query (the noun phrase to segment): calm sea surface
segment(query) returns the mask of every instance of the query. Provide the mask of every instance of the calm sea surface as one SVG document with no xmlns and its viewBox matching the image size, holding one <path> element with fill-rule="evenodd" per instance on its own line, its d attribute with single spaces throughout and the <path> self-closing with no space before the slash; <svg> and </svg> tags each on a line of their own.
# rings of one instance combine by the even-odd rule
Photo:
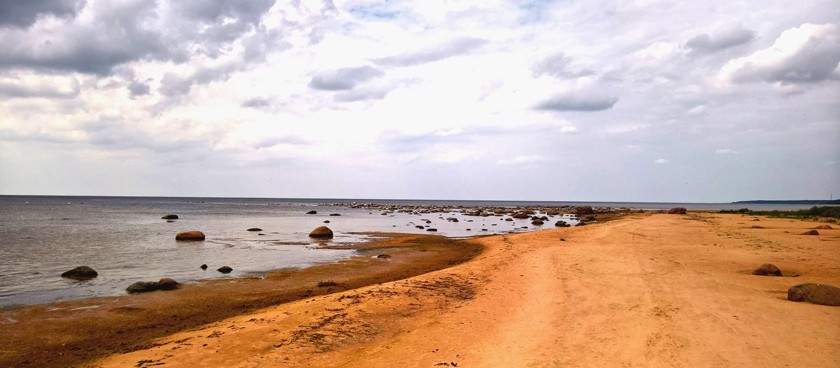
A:
<svg viewBox="0 0 840 368">
<path fill-rule="evenodd" d="M 166 276 L 181 282 L 258 274 L 277 269 L 303 267 L 345 259 L 357 254 L 352 250 L 323 249 L 324 245 L 347 245 L 371 240 L 368 236 L 351 234 L 357 232 L 390 232 L 427 233 L 414 227 L 429 219 L 440 235 L 456 237 L 537 229 L 529 220 L 503 221 L 498 217 L 468 217 L 455 210 L 445 213 L 415 215 L 404 213 L 381 215 L 380 211 L 317 205 L 321 203 L 350 203 L 354 200 L 107 197 L 0 196 L 0 306 L 32 304 L 87 297 L 121 295 L 126 287 L 136 281 L 152 281 Z M 626 207 L 652 209 L 669 208 L 679 205 L 691 209 L 724 209 L 749 207 L 753 209 L 796 209 L 810 206 L 701 204 L 454 201 L 355 200 L 361 202 L 407 205 L 481 206 L 588 205 L 604 207 Z M 60 278 L 61 273 L 79 265 L 87 265 L 98 271 L 99 277 L 83 282 Z M 313 228 L 323 225 L 326 219 L 336 238 L 324 243 L 312 240 L 307 235 Z M 200 230 L 208 236 L 205 242 L 175 242 L 175 233 L 187 230 Z M 214 271 L 225 264 L 235 269 L 229 276 Z M 171 223 L 160 219 L 165 214 L 176 214 L 181 218 Z M 456 223 L 445 221 L 446 217 L 456 217 L 461 220 Z M 262 228 L 263 232 L 247 232 L 252 227 Z M 199 269 L 201 263 L 210 266 L 206 271 Z M 314 208 L 318 215 L 305 215 Z M 328 216 L 335 212 L 342 216 Z M 546 226 L 553 225 L 554 217 Z"/>
</svg>

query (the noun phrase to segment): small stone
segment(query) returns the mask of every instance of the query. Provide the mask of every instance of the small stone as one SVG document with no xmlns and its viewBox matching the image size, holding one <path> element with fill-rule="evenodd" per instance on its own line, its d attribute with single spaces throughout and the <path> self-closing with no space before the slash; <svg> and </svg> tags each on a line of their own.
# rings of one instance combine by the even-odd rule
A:
<svg viewBox="0 0 840 368">
<path fill-rule="evenodd" d="M 176 241 L 201 241 L 205 240 L 205 234 L 200 231 L 187 231 L 185 232 L 180 232 L 176 234 Z"/>
<path fill-rule="evenodd" d="M 173 279 L 169 278 L 161 278 L 158 282 L 158 286 L 160 290 L 172 290 L 177 289 L 180 285 L 178 282 Z"/>
<path fill-rule="evenodd" d="M 431 232 L 436 232 L 439 231 L 435 228 L 427 228 L 426 231 Z"/>
<path fill-rule="evenodd" d="M 96 271 L 91 268 L 87 266 L 80 266 L 65 272 L 61 274 L 61 277 L 73 279 L 78 280 L 88 280 L 97 277 L 98 275 L 97 271 Z"/>
<path fill-rule="evenodd" d="M 320 226 L 312 231 L 311 233 L 310 231 L 309 237 L 313 238 L 324 239 L 329 239 L 333 238 L 334 235 L 332 230 L 325 226 Z"/>
<path fill-rule="evenodd" d="M 231 267 L 227 266 L 223 266 L 219 268 L 218 267 L 217 271 L 224 274 L 229 274 L 233 270 Z"/>
<path fill-rule="evenodd" d="M 782 272 L 779 268 L 772 264 L 763 264 L 752 272 L 753 275 L 766 276 L 782 276 Z"/>
<path fill-rule="evenodd" d="M 831 306 L 840 306 L 840 288 L 829 285 L 812 283 L 806 283 L 793 286 L 788 290 L 788 300 L 799 302 L 807 302 L 815 304 Z"/>
<path fill-rule="evenodd" d="M 380 254 L 376 256 L 376 258 L 381 259 L 387 259 L 391 258 L 391 255 L 385 254 Z"/>
<path fill-rule="evenodd" d="M 208 268 L 207 264 L 203 264 L 199 267 L 203 270 L 206 270 Z"/>
<path fill-rule="evenodd" d="M 264 231 L 260 228 L 258 228 L 254 227 L 256 228 L 251 228 L 247 229 L 247 231 L 251 232 L 255 232 Z"/>
<path fill-rule="evenodd" d="M 163 219 L 168 220 L 172 220 L 179 219 L 179 216 L 174 214 L 169 214 L 162 217 L 160 218 Z"/>
<path fill-rule="evenodd" d="M 312 215 L 317 214 L 317 211 L 315 210 L 311 210 L 309 211 L 305 214 Z"/>
</svg>

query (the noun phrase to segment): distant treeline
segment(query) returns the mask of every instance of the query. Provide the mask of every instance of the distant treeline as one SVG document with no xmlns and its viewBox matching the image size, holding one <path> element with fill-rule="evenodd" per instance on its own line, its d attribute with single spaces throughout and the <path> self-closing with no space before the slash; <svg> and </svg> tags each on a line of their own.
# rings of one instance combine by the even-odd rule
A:
<svg viewBox="0 0 840 368">
<path fill-rule="evenodd" d="M 840 199 L 835 200 L 752 200 L 731 202 L 737 204 L 786 204 L 795 205 L 799 204 L 828 205 L 840 205 Z"/>
<path fill-rule="evenodd" d="M 818 217 L 829 217 L 840 218 L 840 206 L 815 206 L 808 209 L 796 210 L 792 210 L 788 211 L 784 210 L 755 211 L 745 208 L 734 210 L 721 210 L 720 213 L 737 214 L 742 214 L 759 215 L 775 217 L 801 218 Z"/>
</svg>

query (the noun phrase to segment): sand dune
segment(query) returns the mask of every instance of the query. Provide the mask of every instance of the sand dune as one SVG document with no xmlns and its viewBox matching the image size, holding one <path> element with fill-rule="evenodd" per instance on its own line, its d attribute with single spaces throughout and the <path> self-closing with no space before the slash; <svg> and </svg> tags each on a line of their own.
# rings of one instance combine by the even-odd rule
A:
<svg viewBox="0 0 840 368">
<path fill-rule="evenodd" d="M 820 236 L 796 235 L 818 224 L 810 222 L 763 218 L 756 222 L 750 216 L 705 214 L 671 215 L 637 215 L 593 226 L 476 239 L 486 248 L 476 259 L 454 267 L 407 279 L 306 299 L 240 316 L 160 339 L 148 349 L 109 357 L 89 365 L 93 367 L 207 366 L 246 367 L 302 366 L 331 367 L 455 366 L 459 367 L 672 366 L 775 366 L 840 367 L 840 308 L 786 301 L 786 289 L 796 283 L 815 282 L 840 285 L 840 230 L 823 230 Z M 763 263 L 773 263 L 797 277 L 767 277 L 748 275 L 751 269 Z"/>
</svg>

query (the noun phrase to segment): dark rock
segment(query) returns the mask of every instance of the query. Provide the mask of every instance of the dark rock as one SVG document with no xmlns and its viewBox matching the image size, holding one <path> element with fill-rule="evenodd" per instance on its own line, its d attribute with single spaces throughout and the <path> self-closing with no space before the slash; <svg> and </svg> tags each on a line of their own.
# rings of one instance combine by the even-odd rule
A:
<svg viewBox="0 0 840 368">
<path fill-rule="evenodd" d="M 217 271 L 224 274 L 228 274 L 228 273 L 232 272 L 233 269 L 231 267 L 227 266 L 223 266 L 219 268 L 218 267 Z"/>
<path fill-rule="evenodd" d="M 336 282 L 332 281 L 321 281 L 316 285 L 319 287 L 333 287 L 338 285 Z"/>
<path fill-rule="evenodd" d="M 162 217 L 160 218 L 163 219 L 168 220 L 172 220 L 179 219 L 179 216 L 174 214 L 169 214 Z"/>
<path fill-rule="evenodd" d="M 452 222 L 459 222 L 458 218 L 450 217 L 446 219 L 447 221 Z"/>
<path fill-rule="evenodd" d="M 155 291 L 160 289 L 159 282 L 140 281 L 132 284 L 125 290 L 129 293 L 138 293 Z"/>
<path fill-rule="evenodd" d="M 529 217 L 531 216 L 526 213 L 519 212 L 511 215 L 512 218 L 517 219 L 526 219 L 531 218 Z"/>
<path fill-rule="evenodd" d="M 173 220 L 168 220 L 165 222 L 170 223 L 176 222 Z"/>
<path fill-rule="evenodd" d="M 437 229 L 435 228 L 427 228 L 426 231 L 433 232 L 437 232 Z"/>
<path fill-rule="evenodd" d="M 820 229 L 827 230 L 834 229 L 829 225 L 820 225 L 818 226 L 817 226 L 813 229 Z"/>
<path fill-rule="evenodd" d="M 305 214 L 312 215 L 317 214 L 317 211 L 315 210 L 311 210 L 309 211 Z"/>
<path fill-rule="evenodd" d="M 260 228 L 250 228 L 248 229 L 247 230 L 247 231 L 251 232 L 255 232 L 264 231 Z"/>
<path fill-rule="evenodd" d="M 532 225 L 540 226 L 544 224 L 543 220 L 539 219 L 536 219 L 531 222 Z"/>
<path fill-rule="evenodd" d="M 800 234 L 801 235 L 820 235 L 818 231 L 816 230 L 810 230 Z"/>
<path fill-rule="evenodd" d="M 203 264 L 199 267 L 203 270 L 205 270 L 209 267 L 205 264 Z"/>
<path fill-rule="evenodd" d="M 597 221 L 596 217 L 591 215 L 587 215 L 589 216 L 585 216 L 582 218 L 581 219 L 582 222 L 593 222 Z"/>
<path fill-rule="evenodd" d="M 594 214 L 594 209 L 590 206 L 581 206 L 576 208 L 576 213 L 579 215 Z"/>
<path fill-rule="evenodd" d="M 337 213 L 333 213 L 328 216 L 341 216 L 341 214 Z"/>
<path fill-rule="evenodd" d="M 163 278 L 158 281 L 158 286 L 160 290 L 172 290 L 177 289 L 180 285 L 178 282 L 170 278 Z"/>
<path fill-rule="evenodd" d="M 324 220 L 323 223 L 330 223 L 330 221 L 328 220 Z"/>
<path fill-rule="evenodd" d="M 65 272 L 61 274 L 61 277 L 73 279 L 78 280 L 88 280 L 97 277 L 98 275 L 97 271 L 96 271 L 91 268 L 87 266 L 80 266 Z"/>
<path fill-rule="evenodd" d="M 673 208 L 668 211 L 668 214 L 686 214 L 688 209 L 680 207 L 675 207 L 677 208 Z"/>
<path fill-rule="evenodd" d="M 505 218 L 505 221 L 514 221 L 513 218 Z"/>
<path fill-rule="evenodd" d="M 205 234 L 200 231 L 187 231 L 185 232 L 180 232 L 176 234 L 176 240 L 181 241 L 201 241 L 205 240 Z"/>
<path fill-rule="evenodd" d="M 419 229 L 424 229 L 425 227 L 421 225 L 416 225 L 415 227 Z"/>
<path fill-rule="evenodd" d="M 751 226 L 752 229 L 765 229 L 765 227 L 756 225 Z"/>
<path fill-rule="evenodd" d="M 782 271 L 772 264 L 762 264 L 761 266 L 751 272 L 753 275 L 768 276 L 782 276 Z"/>
<path fill-rule="evenodd" d="M 471 231 L 471 228 L 467 228 L 466 231 Z"/>
<path fill-rule="evenodd" d="M 840 288 L 833 286 L 823 284 L 809 283 L 792 286 L 788 291 L 788 300 L 799 302 L 807 302 L 815 304 L 831 306 L 840 306 Z"/>
<path fill-rule="evenodd" d="M 557 227 L 570 227 L 570 223 L 569 225 L 567 222 L 560 220 L 555 223 L 556 228 Z"/>
<path fill-rule="evenodd" d="M 333 238 L 334 234 L 333 234 L 332 230 L 325 226 L 320 226 L 312 231 L 309 235 L 309 237 L 314 238 L 325 239 L 329 239 Z"/>
<path fill-rule="evenodd" d="M 391 258 L 391 255 L 385 254 L 380 254 L 375 258 L 382 259 L 387 259 Z"/>
</svg>

